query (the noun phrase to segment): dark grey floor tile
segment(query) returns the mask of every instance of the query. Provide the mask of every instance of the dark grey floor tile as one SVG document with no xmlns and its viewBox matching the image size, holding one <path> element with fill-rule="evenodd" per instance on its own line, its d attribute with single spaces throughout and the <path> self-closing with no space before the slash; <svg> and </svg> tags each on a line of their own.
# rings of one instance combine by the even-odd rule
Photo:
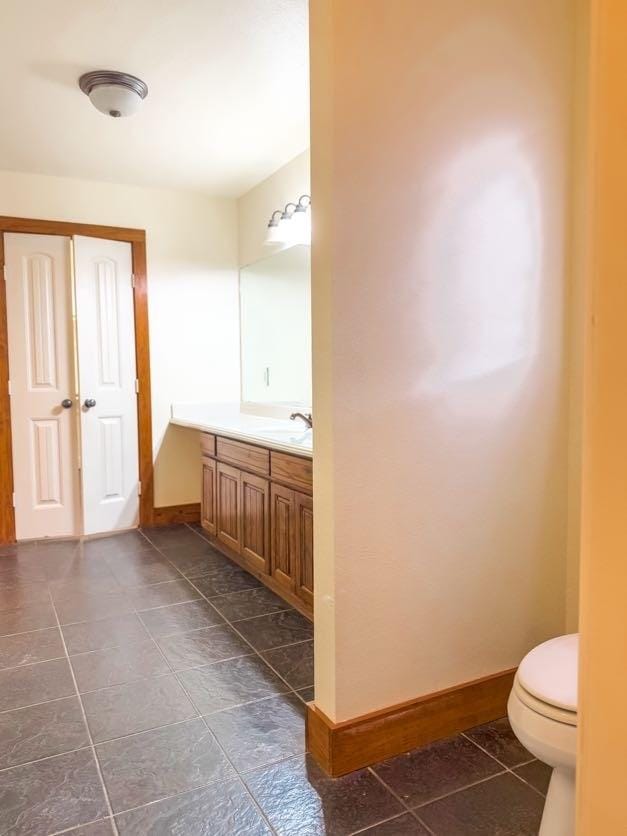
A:
<svg viewBox="0 0 627 836">
<path fill-rule="evenodd" d="M 140 617 L 150 634 L 156 637 L 160 637 L 213 626 L 224 623 L 223 619 L 209 603 L 203 600 L 177 604 L 141 612 Z"/>
<path fill-rule="evenodd" d="M 0 638 L 0 669 L 19 666 L 48 660 L 61 658 L 65 656 L 65 651 L 58 627 L 47 628 L 47 629 L 7 636 Z"/>
<path fill-rule="evenodd" d="M 254 653 L 250 646 L 242 639 L 227 625 L 216 626 L 161 638 L 158 643 L 172 668 L 177 671 Z"/>
<path fill-rule="evenodd" d="M 148 635 L 137 615 L 131 614 L 89 622 L 67 625 L 62 628 L 69 654 L 74 654 L 120 646 L 143 641 L 147 639 Z"/>
<path fill-rule="evenodd" d="M 305 753 L 305 713 L 303 703 L 293 695 L 284 695 L 252 703 L 216 713 L 207 717 L 207 722 L 236 769 L 241 772 L 272 763 L 291 756 Z"/>
<path fill-rule="evenodd" d="M 439 741 L 388 760 L 373 767 L 375 771 L 390 788 L 410 807 L 425 803 L 437 797 L 456 790 L 502 771 L 501 766 L 464 737 L 460 735 Z"/>
<path fill-rule="evenodd" d="M 49 597 L 47 585 L 45 581 L 32 581 L 24 580 L 18 577 L 5 577 L 4 579 L 0 573 L 0 611 L 11 610 L 15 610 L 30 604 L 48 601 Z"/>
<path fill-rule="evenodd" d="M 429 831 L 410 813 L 405 814 L 360 832 L 364 836 L 430 836 Z"/>
<path fill-rule="evenodd" d="M 542 796 L 510 773 L 506 773 L 458 792 L 419 808 L 416 812 L 419 817 L 436 836 L 469 836 L 473 834 L 497 834 L 501 836 L 537 836 L 544 804 Z"/>
<path fill-rule="evenodd" d="M 538 760 L 536 760 L 519 767 L 514 770 L 515 773 L 541 793 L 546 795 L 551 777 L 552 773 L 552 768 Z"/>
<path fill-rule="evenodd" d="M 85 556 L 99 556 L 103 557 L 118 556 L 146 551 L 155 550 L 152 545 L 139 531 L 129 531 L 109 536 L 90 539 L 82 543 L 82 551 Z"/>
<path fill-rule="evenodd" d="M 15 556 L 5 557 L 0 557 L 0 580 L 7 582 L 12 581 L 33 582 L 46 582 L 47 579 L 45 570 L 41 563 L 29 555 L 26 557 Z"/>
<path fill-rule="evenodd" d="M 169 525 L 146 528 L 142 529 L 143 532 L 152 543 L 160 549 L 173 548 L 186 545 L 196 545 L 198 541 L 199 537 L 195 532 L 185 525 Z"/>
<path fill-rule="evenodd" d="M 237 623 L 237 629 L 259 652 L 311 639 L 313 638 L 313 625 L 303 616 L 294 610 L 290 610 L 250 619 Z"/>
<path fill-rule="evenodd" d="M 103 560 L 84 557 L 78 553 L 71 558 L 65 557 L 53 557 L 46 560 L 43 564 L 48 581 L 94 578 L 111 578 L 111 571 Z"/>
<path fill-rule="evenodd" d="M 151 639 L 144 642 L 71 656 L 71 664 L 81 693 L 112 686 L 125 684 L 141 679 L 169 673 L 170 668 Z"/>
<path fill-rule="evenodd" d="M 469 738 L 506 766 L 510 768 L 532 760 L 533 756 L 517 739 L 514 734 L 507 718 L 503 718 L 474 728 L 464 733 Z"/>
<path fill-rule="evenodd" d="M 239 781 L 230 781 L 196 790 L 116 816 L 116 822 L 121 836 L 137 836 L 141 834 L 160 836 L 167 834 L 176 834 L 180 836 L 270 836 L 271 832 L 256 808 L 249 795 Z"/>
<path fill-rule="evenodd" d="M 126 594 L 121 592 L 107 593 L 103 592 L 87 594 L 83 592 L 77 592 L 57 597 L 55 601 L 55 607 L 61 625 L 79 622 L 101 620 L 108 617 L 130 613 L 134 608 L 132 603 Z"/>
<path fill-rule="evenodd" d="M 61 659 L 0 671 L 0 711 L 10 710 L 63 697 L 71 696 L 75 694 L 74 684 L 67 659 Z"/>
<path fill-rule="evenodd" d="M 89 739 L 78 698 L 70 697 L 38 705 L 0 713 L 0 769 L 26 763 L 90 745 Z"/>
<path fill-rule="evenodd" d="M 199 592 L 185 580 L 177 580 L 128 590 L 128 595 L 137 610 L 143 610 L 195 600 L 201 597 Z"/>
<path fill-rule="evenodd" d="M 262 656 L 279 675 L 295 690 L 313 686 L 314 678 L 314 652 L 313 641 L 308 641 L 264 652 Z"/>
<path fill-rule="evenodd" d="M 134 682 L 84 694 L 82 699 L 89 726 L 94 742 L 99 742 L 171 724 L 197 716 L 197 713 L 174 676 L 168 675 L 150 679 L 145 679 Z"/>
<path fill-rule="evenodd" d="M 113 575 L 121 586 L 128 588 L 139 587 L 171 581 L 180 580 L 181 575 L 176 568 L 160 557 L 155 559 L 150 555 L 141 561 L 137 560 L 143 555 L 132 555 L 133 562 L 119 563 L 112 567 Z"/>
<path fill-rule="evenodd" d="M 309 756 L 293 758 L 246 774 L 244 779 L 278 836 L 345 836 L 404 812 L 402 806 L 386 788 L 367 770 L 360 770 L 338 779 L 328 778 Z"/>
<path fill-rule="evenodd" d="M 194 584 L 204 596 L 209 598 L 260 587 L 262 586 L 261 582 L 232 562 L 227 561 L 222 565 L 206 569 L 202 577 L 189 576 Z"/>
<path fill-rule="evenodd" d="M 52 598 L 54 602 L 71 596 L 84 595 L 88 596 L 95 595 L 105 595 L 115 593 L 122 593 L 124 590 L 111 574 L 110 576 L 100 577 L 93 577 L 85 576 L 65 578 L 49 582 L 48 585 Z"/>
<path fill-rule="evenodd" d="M 181 672 L 177 675 L 201 714 L 208 714 L 240 704 L 286 692 L 288 688 L 269 668 L 258 656 L 245 656 Z"/>
<path fill-rule="evenodd" d="M 199 537 L 196 537 L 196 542 L 172 548 L 162 548 L 163 555 L 184 575 L 191 577 L 199 577 L 211 570 L 232 563 L 223 554 Z"/>
<path fill-rule="evenodd" d="M 128 809 L 178 793 L 233 777 L 235 773 L 202 720 L 198 719 L 162 728 L 97 746 L 98 757 L 114 812 Z"/>
<path fill-rule="evenodd" d="M 88 748 L 0 772 L 0 832 L 14 836 L 43 836 L 107 816 L 107 807 L 92 751 Z"/>
<path fill-rule="evenodd" d="M 28 604 L 16 609 L 0 612 L 0 636 L 4 636 L 56 626 L 57 622 L 51 601 L 47 600 Z"/>
<path fill-rule="evenodd" d="M 315 697 L 314 687 L 309 687 L 311 688 L 300 689 L 295 692 L 304 702 L 313 702 Z"/>
<path fill-rule="evenodd" d="M 109 818 L 78 827 L 64 833 L 63 836 L 113 836 L 114 833 L 112 823 L 112 819 Z"/>
<path fill-rule="evenodd" d="M 228 621 L 234 622 L 244 619 L 292 609 L 290 605 L 264 586 L 238 592 L 215 598 L 212 603 Z"/>
</svg>

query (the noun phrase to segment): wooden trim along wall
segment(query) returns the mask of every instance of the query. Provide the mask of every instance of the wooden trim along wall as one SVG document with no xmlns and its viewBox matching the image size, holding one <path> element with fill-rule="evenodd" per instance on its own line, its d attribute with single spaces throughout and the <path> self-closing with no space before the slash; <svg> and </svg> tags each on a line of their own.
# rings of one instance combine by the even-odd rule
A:
<svg viewBox="0 0 627 836">
<path fill-rule="evenodd" d="M 457 686 L 382 710 L 340 723 L 333 723 L 312 703 L 308 703 L 306 727 L 307 748 L 319 765 L 332 777 L 337 777 L 475 726 L 506 716 L 507 702 L 513 683 L 515 668 Z"/>
<path fill-rule="evenodd" d="M 8 334 L 6 296 L 6 284 L 0 275 L 0 543 L 14 542 L 15 538 L 15 518 L 12 498 L 13 488 L 13 473 L 11 435 L 10 402 L 8 385 L 9 377 Z M 0 266 L 4 266 L 4 235 L 0 233 Z"/>
<path fill-rule="evenodd" d="M 4 267 L 4 232 L 68 236 L 77 235 L 129 242 L 132 248 L 132 260 L 135 279 L 134 302 L 137 377 L 139 382 L 138 406 L 139 454 L 139 470 L 142 489 L 140 500 L 140 524 L 144 526 L 179 521 L 181 508 L 154 509 L 154 473 L 152 451 L 152 429 L 146 255 L 145 230 L 77 223 L 30 219 L 0 216 L 0 264 Z M 9 371 L 6 294 L 5 284 L 3 280 L 0 284 L 0 543 L 10 543 L 15 541 L 15 524 L 12 500 L 13 486 L 10 407 L 8 391 Z M 188 511 L 186 521 L 193 521 L 193 514 Z"/>
<path fill-rule="evenodd" d="M 173 506 L 167 506 L 157 507 L 153 509 L 152 525 L 159 526 L 180 523 L 195 523 L 200 522 L 201 507 L 199 502 Z"/>
</svg>

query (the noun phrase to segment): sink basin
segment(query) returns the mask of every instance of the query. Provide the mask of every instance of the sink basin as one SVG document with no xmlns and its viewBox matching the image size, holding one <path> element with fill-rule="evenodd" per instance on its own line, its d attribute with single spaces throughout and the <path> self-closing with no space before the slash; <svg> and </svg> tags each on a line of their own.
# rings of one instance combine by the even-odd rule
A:
<svg viewBox="0 0 627 836">
<path fill-rule="evenodd" d="M 295 428 L 291 429 L 270 429 L 262 431 L 264 437 L 272 438 L 278 441 L 283 441 L 296 444 L 311 444 L 313 434 L 311 429 L 305 428 L 301 431 Z"/>
</svg>

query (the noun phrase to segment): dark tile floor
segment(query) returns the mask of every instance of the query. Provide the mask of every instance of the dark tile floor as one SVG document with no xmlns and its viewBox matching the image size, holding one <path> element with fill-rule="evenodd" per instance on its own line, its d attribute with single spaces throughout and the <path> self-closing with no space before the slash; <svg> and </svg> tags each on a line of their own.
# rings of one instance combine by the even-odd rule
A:
<svg viewBox="0 0 627 836">
<path fill-rule="evenodd" d="M 53 834 L 156 836 L 346 836 L 357 833 L 379 836 L 482 834 L 521 836 L 537 833 L 549 772 L 517 743 L 504 719 L 336 780 L 328 779 L 304 752 L 304 702 L 313 698 L 313 641 L 311 625 L 295 611 L 212 548 L 195 526 L 179 526 L 129 533 L 87 542 L 28 543 L 0 550 L 0 833 L 49 836 Z"/>
</svg>

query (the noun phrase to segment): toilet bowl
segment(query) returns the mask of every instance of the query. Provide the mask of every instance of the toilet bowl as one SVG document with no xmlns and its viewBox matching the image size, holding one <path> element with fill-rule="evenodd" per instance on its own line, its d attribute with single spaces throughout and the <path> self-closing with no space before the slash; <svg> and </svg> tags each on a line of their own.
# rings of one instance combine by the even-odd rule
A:
<svg viewBox="0 0 627 836">
<path fill-rule="evenodd" d="M 553 768 L 543 814 L 539 836 L 572 836 L 575 832 L 575 794 L 577 715 L 578 634 L 571 634 L 547 641 L 530 651 L 519 666 L 508 702 L 508 714 L 511 726 L 517 738 L 535 757 Z"/>
</svg>

